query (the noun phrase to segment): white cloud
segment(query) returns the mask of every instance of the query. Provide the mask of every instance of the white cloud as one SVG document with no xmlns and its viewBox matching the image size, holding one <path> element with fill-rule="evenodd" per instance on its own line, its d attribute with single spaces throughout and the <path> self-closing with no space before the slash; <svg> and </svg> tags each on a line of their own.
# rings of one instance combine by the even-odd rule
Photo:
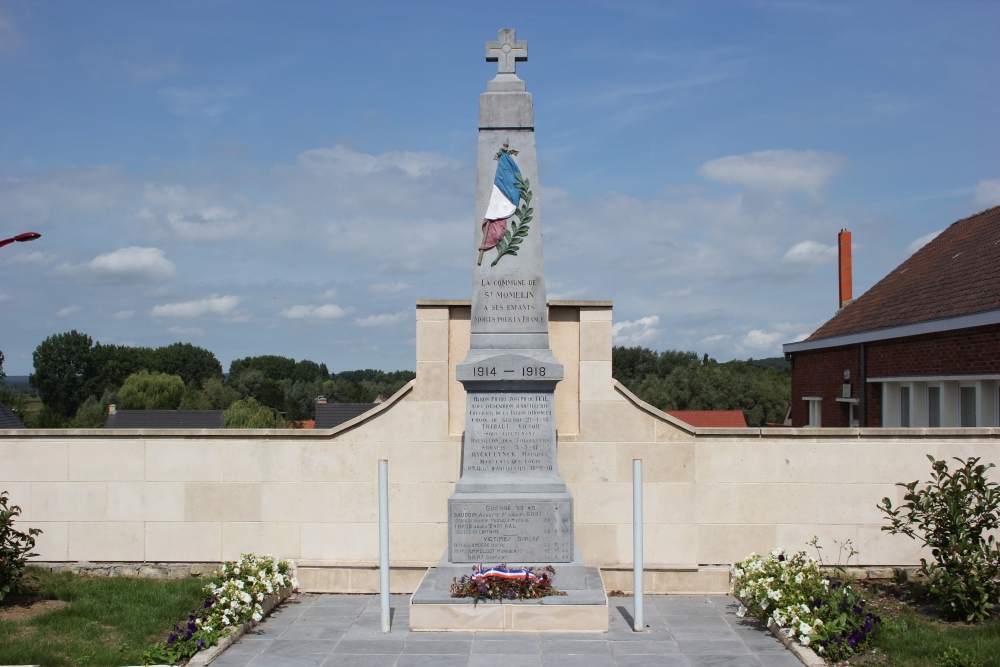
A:
<svg viewBox="0 0 1000 667">
<path fill-rule="evenodd" d="M 709 180 L 722 183 L 743 185 L 746 189 L 777 193 L 800 191 L 817 198 L 833 177 L 844 165 L 845 159 L 837 154 L 813 151 L 769 150 L 740 155 L 733 155 L 707 161 L 698 168 L 698 174 Z"/>
<path fill-rule="evenodd" d="M 143 186 L 142 197 L 145 203 L 135 215 L 136 223 L 145 230 L 158 229 L 170 236 L 183 240 L 200 242 L 236 239 L 256 230 L 259 225 L 249 220 L 234 203 L 223 205 L 218 202 L 221 197 L 234 198 L 232 196 L 191 189 L 181 185 L 157 185 L 148 183 Z"/>
<path fill-rule="evenodd" d="M 782 258 L 782 262 L 788 264 L 820 264 L 832 261 L 837 258 L 837 246 L 829 246 L 813 241 L 803 241 L 791 247 Z"/>
<path fill-rule="evenodd" d="M 1000 178 L 991 180 L 981 180 L 976 187 L 973 201 L 975 205 L 985 208 L 1000 205 Z"/>
<path fill-rule="evenodd" d="M 125 284 L 162 282 L 173 277 L 176 272 L 174 264 L 166 259 L 163 251 L 158 248 L 132 246 L 100 255 L 88 262 L 77 265 L 64 264 L 56 269 L 57 273 L 92 283 L 109 284 Z"/>
<path fill-rule="evenodd" d="M 304 320 L 307 319 L 338 319 L 346 315 L 350 310 L 341 307 L 335 304 L 327 304 L 319 306 L 296 305 L 282 311 L 280 315 L 288 319 Z"/>
<path fill-rule="evenodd" d="M 60 317 L 67 317 L 79 311 L 80 311 L 80 307 L 76 305 L 72 305 L 64 308 L 56 312 L 56 315 Z"/>
<path fill-rule="evenodd" d="M 914 240 L 907 248 L 908 254 L 913 254 L 939 235 L 943 230 L 944 229 L 937 230 Z"/>
<path fill-rule="evenodd" d="M 649 343 L 657 337 L 659 333 L 657 326 L 660 320 L 658 316 L 654 315 L 641 318 L 634 321 L 627 321 L 616 323 L 612 326 L 613 341 L 615 345 L 635 346 Z"/>
<path fill-rule="evenodd" d="M 370 285 L 369 289 L 372 291 L 377 293 L 392 294 L 398 293 L 408 289 L 412 286 L 402 281 L 396 281 L 398 282 L 377 283 Z"/>
<path fill-rule="evenodd" d="M 236 308 L 244 297 L 231 295 L 221 296 L 214 294 L 208 298 L 183 302 L 157 305 L 152 308 L 151 313 L 152 317 L 176 317 L 191 318 L 209 314 L 224 316 L 234 315 Z"/>
<path fill-rule="evenodd" d="M 779 332 L 768 332 L 758 329 L 753 329 L 745 334 L 742 341 L 744 347 L 776 354 L 780 351 L 780 344 L 786 338 L 786 334 Z"/>
<path fill-rule="evenodd" d="M 373 155 L 356 151 L 341 145 L 336 145 L 329 148 L 322 148 L 305 151 L 299 155 L 299 163 L 312 173 L 318 175 L 341 175 L 345 174 L 364 175 L 392 169 L 400 170 L 410 177 L 421 177 L 441 169 L 453 169 L 461 165 L 457 160 L 434 152 L 404 152 L 396 151 Z"/>
<path fill-rule="evenodd" d="M 179 336 L 188 337 L 202 337 L 206 334 L 203 329 L 195 327 L 178 327 L 169 327 L 168 331 Z"/>
<path fill-rule="evenodd" d="M 354 323 L 358 326 L 363 327 L 374 327 L 387 328 L 392 327 L 404 321 L 412 315 L 412 311 L 408 309 L 396 313 L 372 315 L 362 318 L 357 318 Z"/>
<path fill-rule="evenodd" d="M 14 264 L 36 264 L 43 265 L 51 263 L 56 258 L 55 254 L 37 251 L 33 252 L 20 252 L 12 253 L 10 257 L 3 260 L 7 263 Z"/>
<path fill-rule="evenodd" d="M 134 316 L 135 312 L 134 310 L 128 310 L 124 311 L 119 311 L 113 314 L 112 318 L 116 320 L 123 320 L 128 319 Z"/>
</svg>

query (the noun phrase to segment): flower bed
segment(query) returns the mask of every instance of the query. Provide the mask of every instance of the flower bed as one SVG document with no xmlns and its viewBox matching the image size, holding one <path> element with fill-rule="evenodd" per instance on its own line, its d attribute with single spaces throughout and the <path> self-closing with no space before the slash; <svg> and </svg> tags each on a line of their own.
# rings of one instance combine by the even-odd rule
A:
<svg viewBox="0 0 1000 667">
<path fill-rule="evenodd" d="M 204 588 L 208 597 L 202 605 L 190 613 L 187 621 L 175 627 L 166 641 L 157 643 L 146 652 L 144 664 L 163 663 L 176 664 L 193 656 L 200 651 L 219 644 L 220 640 L 244 624 L 259 622 L 267 611 L 264 606 L 269 598 L 298 585 L 290 573 L 291 565 L 290 561 L 278 561 L 271 556 L 259 557 L 252 554 L 243 554 L 239 562 L 223 564 L 218 573 L 218 583 L 210 583 Z"/>
<path fill-rule="evenodd" d="M 732 572 L 732 593 L 742 601 L 738 616 L 750 615 L 765 624 L 772 622 L 780 628 L 786 628 L 800 644 L 811 647 L 821 656 L 834 660 L 846 658 L 865 646 L 879 628 L 880 618 L 866 609 L 866 603 L 860 593 L 848 583 L 822 574 L 818 562 L 802 551 L 792 554 L 777 549 L 764 556 L 753 554 L 735 565 Z"/>
</svg>

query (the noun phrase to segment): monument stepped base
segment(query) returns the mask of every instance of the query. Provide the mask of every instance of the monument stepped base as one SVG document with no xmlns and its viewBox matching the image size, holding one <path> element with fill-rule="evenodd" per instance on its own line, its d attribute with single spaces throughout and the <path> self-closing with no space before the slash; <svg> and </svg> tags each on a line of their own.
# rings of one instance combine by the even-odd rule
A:
<svg viewBox="0 0 1000 667">
<path fill-rule="evenodd" d="M 608 632 L 608 603 L 600 570 L 595 567 L 586 567 L 583 589 L 566 590 L 567 595 L 546 597 L 534 600 L 484 601 L 477 603 L 468 598 L 451 598 L 449 590 L 452 579 L 449 573 L 430 567 L 410 601 L 410 631 L 546 632 Z M 558 570 L 555 583 L 558 588 Z"/>
</svg>

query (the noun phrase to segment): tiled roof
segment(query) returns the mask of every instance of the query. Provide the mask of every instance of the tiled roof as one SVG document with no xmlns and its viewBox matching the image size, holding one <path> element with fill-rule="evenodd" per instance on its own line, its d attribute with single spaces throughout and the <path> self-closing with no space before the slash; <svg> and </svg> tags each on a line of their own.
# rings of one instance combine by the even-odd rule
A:
<svg viewBox="0 0 1000 667">
<path fill-rule="evenodd" d="M 809 337 L 809 341 L 973 314 L 1000 308 L 1000 207 L 995 207 L 954 223 L 910 257 L 874 286 L 840 311 Z"/>
<path fill-rule="evenodd" d="M 25 426 L 8 407 L 1 403 L 0 404 L 0 429 L 22 429 L 26 428 Z"/>
<path fill-rule="evenodd" d="M 222 428 L 224 410 L 119 410 L 109 414 L 105 428 L 122 429 L 215 429 Z"/>
<path fill-rule="evenodd" d="M 666 413 L 694 427 L 711 428 L 746 428 L 747 424 L 743 412 L 739 410 L 667 410 Z"/>
<path fill-rule="evenodd" d="M 362 414 L 379 406 L 374 403 L 320 403 L 315 405 L 315 429 L 328 429 L 333 428 Z"/>
</svg>

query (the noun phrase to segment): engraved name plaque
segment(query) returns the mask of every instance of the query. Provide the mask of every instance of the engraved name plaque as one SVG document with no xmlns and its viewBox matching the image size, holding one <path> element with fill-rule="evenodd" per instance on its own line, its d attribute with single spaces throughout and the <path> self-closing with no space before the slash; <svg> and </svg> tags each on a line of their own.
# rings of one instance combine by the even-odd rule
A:
<svg viewBox="0 0 1000 667">
<path fill-rule="evenodd" d="M 572 560 L 573 530 L 571 501 L 500 499 L 464 500 L 450 503 L 450 527 L 451 561 L 498 564 L 566 562 Z"/>
</svg>

